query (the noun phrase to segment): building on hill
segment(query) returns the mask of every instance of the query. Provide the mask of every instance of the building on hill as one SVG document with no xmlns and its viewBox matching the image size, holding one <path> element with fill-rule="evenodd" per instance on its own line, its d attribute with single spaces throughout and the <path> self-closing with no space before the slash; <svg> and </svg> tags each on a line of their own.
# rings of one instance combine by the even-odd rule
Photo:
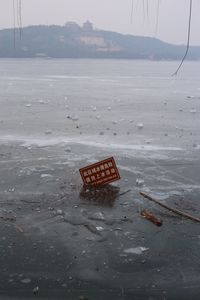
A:
<svg viewBox="0 0 200 300">
<path fill-rule="evenodd" d="M 66 28 L 71 31 L 75 33 L 80 32 L 81 28 L 76 22 L 66 22 L 65 25 Z"/>
<path fill-rule="evenodd" d="M 93 29 L 93 24 L 87 20 L 84 24 L 83 22 L 82 30 L 85 32 L 91 32 L 95 29 Z"/>
</svg>

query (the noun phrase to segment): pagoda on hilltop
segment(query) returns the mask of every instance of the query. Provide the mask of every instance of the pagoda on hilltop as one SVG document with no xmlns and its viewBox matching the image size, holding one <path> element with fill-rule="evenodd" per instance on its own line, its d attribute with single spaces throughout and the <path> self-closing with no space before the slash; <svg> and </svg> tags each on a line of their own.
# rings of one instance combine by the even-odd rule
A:
<svg viewBox="0 0 200 300">
<path fill-rule="evenodd" d="M 94 30 L 93 25 L 90 21 L 87 20 L 87 21 L 83 23 L 82 30 L 85 32 L 92 32 Z"/>
</svg>

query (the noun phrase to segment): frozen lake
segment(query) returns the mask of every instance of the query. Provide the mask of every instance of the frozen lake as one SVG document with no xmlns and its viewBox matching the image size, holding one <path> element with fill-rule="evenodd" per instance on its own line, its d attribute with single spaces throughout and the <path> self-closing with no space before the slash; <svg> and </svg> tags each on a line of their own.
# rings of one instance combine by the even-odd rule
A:
<svg viewBox="0 0 200 300">
<path fill-rule="evenodd" d="M 175 215 L 142 198 L 138 192 L 144 191 L 164 203 L 194 216 L 199 217 L 200 205 L 199 199 L 200 189 L 200 62 L 187 62 L 177 77 L 171 77 L 177 66 L 176 62 L 157 62 L 102 60 L 0 60 L 0 222 L 1 250 L 0 299 L 32 299 L 36 287 L 39 292 L 38 299 L 91 299 L 102 300 L 191 299 L 198 300 L 200 292 L 200 279 L 199 224 Z M 121 176 L 121 180 L 94 192 L 83 188 L 79 172 L 80 168 L 110 156 L 114 156 Z M 140 216 L 142 209 L 148 209 L 164 222 L 160 228 Z"/>
<path fill-rule="evenodd" d="M 38 60 L 34 59 L 20 60 L 0 60 L 0 139 L 31 141 L 38 144 L 68 142 L 77 142 L 93 144 L 101 147 L 110 145 L 120 149 L 127 148 L 131 150 L 141 145 L 149 149 L 175 148 L 188 149 L 198 148 L 200 143 L 199 131 L 200 127 L 200 62 L 186 62 L 179 75 L 175 77 L 170 76 L 177 66 L 177 62 L 159 62 L 116 60 Z"/>
</svg>

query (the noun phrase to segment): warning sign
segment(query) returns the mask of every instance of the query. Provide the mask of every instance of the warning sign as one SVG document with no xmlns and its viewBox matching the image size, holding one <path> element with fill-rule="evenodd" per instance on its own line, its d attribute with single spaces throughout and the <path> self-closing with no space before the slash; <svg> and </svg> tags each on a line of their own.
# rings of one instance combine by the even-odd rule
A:
<svg viewBox="0 0 200 300">
<path fill-rule="evenodd" d="M 120 176 L 113 157 L 111 157 L 96 163 L 80 169 L 80 173 L 82 178 L 85 185 L 101 185 L 109 183 L 120 179 Z"/>
</svg>

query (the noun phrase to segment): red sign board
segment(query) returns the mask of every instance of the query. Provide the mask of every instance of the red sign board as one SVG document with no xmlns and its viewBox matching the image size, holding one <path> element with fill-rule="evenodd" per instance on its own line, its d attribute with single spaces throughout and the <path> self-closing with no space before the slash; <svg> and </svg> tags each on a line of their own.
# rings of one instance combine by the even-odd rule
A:
<svg viewBox="0 0 200 300">
<path fill-rule="evenodd" d="M 79 171 L 85 185 L 101 185 L 109 183 L 120 179 L 120 176 L 115 162 L 113 157 L 111 157 L 96 163 L 80 169 Z"/>
</svg>

